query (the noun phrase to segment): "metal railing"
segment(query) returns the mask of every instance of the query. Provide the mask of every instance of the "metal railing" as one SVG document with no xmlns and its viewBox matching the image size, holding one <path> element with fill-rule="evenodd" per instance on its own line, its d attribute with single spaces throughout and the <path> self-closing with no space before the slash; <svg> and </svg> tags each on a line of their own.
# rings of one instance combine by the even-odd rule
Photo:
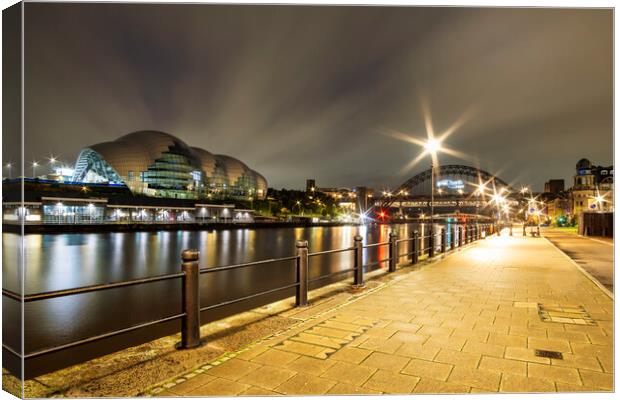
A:
<svg viewBox="0 0 620 400">
<path fill-rule="evenodd" d="M 184 250 L 181 255 L 181 272 L 125 281 L 93 285 L 69 289 L 51 291 L 23 296 L 7 289 L 2 290 L 3 296 L 19 301 L 33 302 L 56 298 L 163 281 L 181 279 L 182 285 L 182 311 L 177 314 L 55 346 L 33 351 L 23 355 L 24 359 L 30 359 L 130 332 L 181 318 L 181 342 L 179 348 L 188 349 L 201 345 L 200 334 L 200 316 L 202 312 L 288 289 L 295 288 L 295 303 L 297 307 L 308 305 L 309 284 L 346 273 L 353 272 L 353 286 L 364 286 L 364 269 L 383 263 L 388 261 L 388 273 L 395 272 L 400 257 L 408 257 L 410 266 L 417 264 L 422 256 L 426 254 L 428 259 L 433 257 L 437 248 L 441 254 L 474 241 L 499 232 L 492 224 L 477 224 L 473 226 L 453 226 L 448 246 L 448 234 L 445 228 L 433 235 L 420 236 L 417 230 L 411 232 L 409 237 L 400 239 L 393 231 L 388 234 L 389 241 L 363 245 L 363 238 L 356 234 L 353 247 L 308 253 L 308 241 L 296 241 L 296 254 L 293 256 L 227 265 L 211 268 L 199 267 L 199 250 Z M 200 275 L 251 267 L 261 266 L 284 261 L 296 261 L 296 279 L 293 283 L 245 296 L 223 301 L 213 305 L 200 307 Z M 352 251 L 353 267 L 329 273 L 309 280 L 309 259 L 315 257 Z M 388 245 L 388 257 L 363 265 L 363 250 Z M 407 243 L 409 252 L 399 254 L 398 245 L 402 243 Z M 21 358 L 21 353 L 3 343 L 3 348 Z M 437 246 L 438 237 L 440 242 Z"/>
</svg>

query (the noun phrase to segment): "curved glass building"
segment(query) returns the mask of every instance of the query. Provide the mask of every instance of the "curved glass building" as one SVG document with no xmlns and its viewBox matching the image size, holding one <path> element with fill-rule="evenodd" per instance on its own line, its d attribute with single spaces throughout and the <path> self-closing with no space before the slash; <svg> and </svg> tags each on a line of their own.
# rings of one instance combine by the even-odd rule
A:
<svg viewBox="0 0 620 400">
<path fill-rule="evenodd" d="M 113 141 L 96 144 L 85 148 L 79 153 L 75 166 L 72 180 L 76 182 L 94 182 L 120 184 L 126 185 L 132 192 L 157 197 L 198 199 L 212 197 L 249 197 L 263 199 L 267 191 L 267 181 L 263 176 L 235 158 L 224 155 L 215 155 L 203 149 L 189 146 L 180 139 L 164 132 L 152 131 L 139 131 L 121 137 Z"/>
</svg>

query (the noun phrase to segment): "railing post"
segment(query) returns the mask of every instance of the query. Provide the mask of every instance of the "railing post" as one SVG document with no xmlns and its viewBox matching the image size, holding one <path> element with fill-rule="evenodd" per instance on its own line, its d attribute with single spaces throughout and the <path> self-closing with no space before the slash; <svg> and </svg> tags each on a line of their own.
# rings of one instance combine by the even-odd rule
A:
<svg viewBox="0 0 620 400">
<path fill-rule="evenodd" d="M 201 345 L 200 338 L 200 307 L 199 284 L 199 267 L 198 263 L 199 255 L 199 251 L 194 249 L 190 249 L 182 251 L 182 270 L 184 273 L 182 280 L 182 310 L 185 314 L 182 319 L 181 334 L 181 348 L 185 349 L 189 349 L 197 347 Z"/>
<path fill-rule="evenodd" d="M 397 238 L 397 234 L 393 232 L 390 232 L 388 238 L 389 236 L 389 257 L 388 268 L 389 272 L 395 272 L 398 259 L 397 252 L 397 244 L 396 242 Z"/>
<path fill-rule="evenodd" d="M 463 245 L 463 227 L 459 227 L 458 230 L 459 228 L 459 247 L 462 247 Z"/>
<path fill-rule="evenodd" d="M 537 237 L 540 237 L 540 228 L 541 227 L 537 226 Z"/>
<path fill-rule="evenodd" d="M 456 226 L 452 226 L 451 229 L 451 234 L 450 249 L 453 250 L 455 249 L 456 231 Z"/>
<path fill-rule="evenodd" d="M 435 244 L 434 229 L 432 234 L 429 233 L 429 242 L 428 257 L 430 258 L 434 257 L 435 253 Z"/>
<path fill-rule="evenodd" d="M 447 241 L 446 230 L 447 229 L 443 228 L 441 230 L 441 253 L 445 253 L 446 251 L 446 243 Z"/>
<path fill-rule="evenodd" d="M 298 285 L 296 289 L 296 306 L 308 306 L 308 241 L 296 241 L 297 257 L 297 283 Z"/>
<path fill-rule="evenodd" d="M 523 231 L 522 236 L 527 236 L 526 229 L 526 225 L 524 221 L 523 226 Z"/>
<path fill-rule="evenodd" d="M 356 235 L 354 238 L 354 269 L 355 267 L 354 276 L 354 286 L 361 286 L 364 284 L 363 273 L 363 261 L 362 255 L 363 251 L 362 236 Z"/>
<path fill-rule="evenodd" d="M 412 234 L 413 237 L 412 244 L 411 264 L 417 264 L 418 262 L 419 248 L 419 233 L 416 229 Z"/>
</svg>

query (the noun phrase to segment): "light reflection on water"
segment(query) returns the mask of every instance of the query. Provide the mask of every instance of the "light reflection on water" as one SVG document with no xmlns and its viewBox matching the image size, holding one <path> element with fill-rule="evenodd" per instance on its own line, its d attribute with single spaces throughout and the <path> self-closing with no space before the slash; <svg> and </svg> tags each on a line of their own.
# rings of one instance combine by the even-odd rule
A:
<svg viewBox="0 0 620 400">
<path fill-rule="evenodd" d="M 362 235 L 364 244 L 388 241 L 389 229 L 395 229 L 401 239 L 417 226 L 401 224 L 392 226 L 382 225 L 335 227 L 246 229 L 211 231 L 181 231 L 56 234 L 30 234 L 25 236 L 26 272 L 26 293 L 35 293 L 171 273 L 180 271 L 180 254 L 183 249 L 196 248 L 200 251 L 200 266 L 211 267 L 294 255 L 296 240 L 308 240 L 310 252 L 351 247 L 356 233 Z M 134 287 L 53 299 L 26 304 L 26 349 L 31 351 L 178 313 L 180 309 L 180 287 L 178 281 L 148 284 Z M 294 262 L 288 261 L 224 272 L 201 275 L 201 306 L 213 304 L 292 283 L 295 279 Z M 16 269 L 18 234 L 3 233 L 3 271 L 4 287 L 10 290 L 18 291 L 19 274 Z M 353 252 L 346 252 L 310 258 L 310 279 L 353 267 Z M 211 320 L 294 294 L 291 289 L 274 295 L 214 311 L 202 316 L 203 321 Z M 364 250 L 363 260 L 365 264 L 389 257 L 387 245 Z M 151 329 L 147 336 L 157 337 L 178 329 L 176 324 Z M 400 243 L 399 254 L 406 254 L 409 250 L 407 243 Z M 424 227 L 418 227 L 421 236 L 426 234 Z M 351 277 L 350 273 L 341 275 L 337 279 Z M 375 268 L 387 268 L 387 262 Z M 13 307 L 4 300 L 4 307 Z"/>
</svg>

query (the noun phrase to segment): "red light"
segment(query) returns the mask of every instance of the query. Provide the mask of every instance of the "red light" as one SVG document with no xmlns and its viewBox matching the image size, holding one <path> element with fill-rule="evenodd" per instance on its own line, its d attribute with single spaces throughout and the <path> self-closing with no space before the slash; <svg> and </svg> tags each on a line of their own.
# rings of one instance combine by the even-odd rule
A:
<svg viewBox="0 0 620 400">
<path fill-rule="evenodd" d="M 385 217 L 385 212 L 383 211 L 382 210 L 379 214 L 380 217 L 383 218 Z"/>
</svg>

